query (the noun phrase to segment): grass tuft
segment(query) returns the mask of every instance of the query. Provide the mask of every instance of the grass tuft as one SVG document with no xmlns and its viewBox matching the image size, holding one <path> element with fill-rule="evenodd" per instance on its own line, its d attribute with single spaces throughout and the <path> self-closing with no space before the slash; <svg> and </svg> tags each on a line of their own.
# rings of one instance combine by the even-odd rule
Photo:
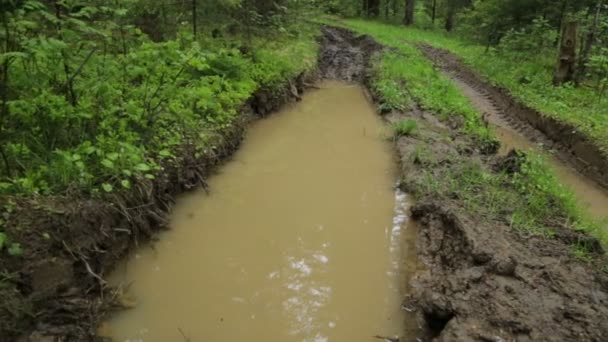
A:
<svg viewBox="0 0 608 342">
<path fill-rule="evenodd" d="M 415 135 L 418 128 L 418 125 L 416 121 L 412 119 L 405 119 L 407 120 L 402 120 L 393 124 L 392 126 L 396 136 L 410 136 Z"/>
</svg>

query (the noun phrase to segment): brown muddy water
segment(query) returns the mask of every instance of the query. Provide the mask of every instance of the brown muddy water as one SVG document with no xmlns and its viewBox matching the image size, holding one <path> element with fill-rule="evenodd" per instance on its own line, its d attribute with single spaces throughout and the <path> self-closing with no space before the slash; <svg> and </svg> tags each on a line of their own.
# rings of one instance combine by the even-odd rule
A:
<svg viewBox="0 0 608 342">
<path fill-rule="evenodd" d="M 408 197 L 395 189 L 397 170 L 393 150 L 382 123 L 359 86 L 332 81 L 321 83 L 320 88 L 306 93 L 302 101 L 253 124 L 242 147 L 217 175 L 209 179 L 211 194 L 200 191 L 183 196 L 175 206 L 169 230 L 161 235 L 158 242 L 138 250 L 110 276 L 112 284 L 128 284 L 125 296 L 136 303 L 135 308 L 118 313 L 102 325 L 103 332 L 117 341 L 258 341 L 262 342 L 311 341 L 379 341 L 373 335 L 401 336 L 412 321 L 407 322 L 400 306 L 406 287 L 407 273 L 416 269 L 415 251 L 411 251 L 414 231 L 407 216 Z"/>
<path fill-rule="evenodd" d="M 595 182 L 581 174 L 571 167 L 565 164 L 555 156 L 544 153 L 549 163 L 554 170 L 560 182 L 571 189 L 579 202 L 593 217 L 601 219 L 608 218 L 608 192 Z M 497 110 L 493 105 L 490 100 L 485 97 L 477 90 L 458 78 L 450 77 L 453 81 L 471 101 L 475 107 L 482 112 L 487 114 L 486 118 L 493 127 L 496 134 L 501 143 L 501 147 L 499 154 L 506 155 L 511 149 L 526 150 L 533 149 L 537 151 L 543 152 L 541 147 L 510 126 L 510 125 L 505 119 L 501 118 Z"/>
</svg>

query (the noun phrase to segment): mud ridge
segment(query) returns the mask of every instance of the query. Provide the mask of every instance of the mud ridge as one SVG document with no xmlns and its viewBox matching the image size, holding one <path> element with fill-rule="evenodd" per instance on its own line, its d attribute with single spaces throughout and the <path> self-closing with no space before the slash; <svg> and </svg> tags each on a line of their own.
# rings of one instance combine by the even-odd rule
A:
<svg viewBox="0 0 608 342">
<path fill-rule="evenodd" d="M 328 26 L 323 26 L 320 40 L 321 50 L 319 58 L 319 69 L 320 77 L 327 79 L 340 80 L 350 82 L 355 82 L 366 83 L 370 76 L 369 72 L 374 54 L 382 50 L 382 46 L 369 36 L 365 35 L 357 35 L 347 29 Z"/>
<path fill-rule="evenodd" d="M 193 145 L 185 145 L 174 152 L 178 161 L 177 166 L 164 166 L 154 180 L 141 180 L 130 189 L 96 199 L 74 191 L 56 197 L 14 198 L 9 200 L 15 208 L 6 219 L 6 228 L 12 236 L 22 236 L 21 241 L 28 241 L 21 258 L 0 258 L 0 269 L 7 271 L 2 276 L 7 287 L 0 287 L 0 341 L 36 342 L 41 341 L 104 341 L 97 334 L 97 327 L 106 312 L 123 308 L 117 292 L 108 286 L 103 278 L 128 252 L 139 244 L 154 239 L 157 232 L 166 229 L 169 212 L 177 195 L 195 188 L 206 187 L 206 179 L 237 150 L 244 136 L 248 123 L 278 109 L 282 104 L 298 98 L 307 85 L 316 79 L 316 73 L 309 73 L 285 82 L 284 86 L 278 89 L 261 89 L 241 108 L 241 115 L 231 127 L 213 137 L 212 149 L 198 151 Z M 36 227 L 34 236 L 32 230 L 20 231 L 24 227 Z"/>
<path fill-rule="evenodd" d="M 602 151 L 600 147 L 591 141 L 574 127 L 530 108 L 523 104 L 510 94 L 509 90 L 499 86 L 492 85 L 477 73 L 469 68 L 456 56 L 450 52 L 427 44 L 422 44 L 418 46 L 426 56 L 459 82 L 466 84 L 480 93 L 494 106 L 495 112 L 486 114 L 499 116 L 505 124 L 548 149 L 557 151 L 556 156 L 561 160 L 608 190 L 608 155 Z"/>
</svg>

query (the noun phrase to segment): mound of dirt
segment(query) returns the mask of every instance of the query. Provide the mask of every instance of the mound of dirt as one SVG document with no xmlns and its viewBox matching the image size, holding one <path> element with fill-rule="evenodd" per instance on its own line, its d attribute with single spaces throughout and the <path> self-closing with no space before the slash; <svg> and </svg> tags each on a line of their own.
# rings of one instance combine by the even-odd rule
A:
<svg viewBox="0 0 608 342">
<path fill-rule="evenodd" d="M 457 202 L 435 202 L 431 201 L 420 202 L 412 212 L 423 228 L 420 238 L 420 254 L 430 266 L 429 271 L 415 279 L 414 296 L 428 326 L 430 333 L 441 341 L 463 341 L 468 340 L 491 341 L 574 341 L 602 341 L 608 334 L 608 280 L 606 276 L 591 269 L 587 265 L 572 259 L 569 246 L 559 239 L 550 239 L 521 236 L 504 224 L 480 220 L 463 211 Z"/>
<path fill-rule="evenodd" d="M 357 36 L 351 31 L 341 28 L 325 26 L 321 28 L 323 34 L 320 39 L 321 49 L 319 60 L 319 70 L 321 78 L 330 79 L 341 80 L 349 82 L 364 82 L 368 76 L 367 72 L 370 68 L 372 55 L 381 50 L 383 47 L 369 36 Z"/>
</svg>

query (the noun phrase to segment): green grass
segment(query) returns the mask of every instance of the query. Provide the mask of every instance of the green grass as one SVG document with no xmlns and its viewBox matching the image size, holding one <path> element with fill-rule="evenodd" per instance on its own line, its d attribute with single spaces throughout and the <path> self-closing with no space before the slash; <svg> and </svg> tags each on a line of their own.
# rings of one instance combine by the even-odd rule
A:
<svg viewBox="0 0 608 342">
<path fill-rule="evenodd" d="M 424 194 L 459 199 L 471 213 L 485 215 L 493 219 L 505 219 L 511 226 L 527 233 L 551 236 L 555 224 L 587 232 L 600 240 L 604 246 L 608 246 L 608 224 L 591 219 L 587 212 L 579 206 L 572 192 L 558 181 L 553 171 L 541 155 L 529 152 L 522 158 L 521 169 L 515 174 L 488 171 L 480 162 L 454 155 L 447 163 L 451 166 L 441 168 L 437 161 L 442 159 L 420 145 L 413 154 L 414 162 L 423 164 L 424 173 L 416 187 Z M 479 148 L 480 144 L 492 144 L 495 140 L 493 133 L 481 120 L 481 115 L 451 81 L 434 68 L 432 63 L 411 43 L 429 40 L 437 46 L 465 49 L 459 42 L 439 35 L 418 30 L 360 20 L 347 20 L 337 23 L 363 34 L 368 34 L 389 48 L 374 62 L 372 89 L 380 99 L 382 110 L 404 110 L 416 103 L 424 109 L 439 115 L 440 119 L 463 121 L 462 131 L 473 139 L 474 146 Z M 470 54 L 483 53 L 482 47 L 472 47 Z M 569 92 L 567 88 L 559 88 L 557 92 Z M 493 62 L 485 62 L 490 69 Z M 579 246 L 576 251 L 585 250 Z M 585 92 L 580 89 L 573 92 Z"/>
<path fill-rule="evenodd" d="M 402 120 L 393 124 L 392 126 L 396 136 L 408 136 L 415 135 L 417 128 L 418 130 L 418 125 L 416 121 L 412 119 L 405 119 L 407 120 Z"/>
<path fill-rule="evenodd" d="M 403 41 L 401 28 L 362 21 L 349 22 L 347 26 L 360 33 L 370 34 L 382 44 L 394 49 L 382 54 L 374 65 L 374 78 L 371 85 L 373 91 L 378 94 L 382 111 L 388 111 L 393 109 L 402 110 L 410 107 L 415 103 L 425 109 L 437 114 L 444 119 L 459 117 L 462 122 L 463 131 L 471 135 L 483 145 L 488 144 L 493 144 L 493 138 L 488 128 L 482 124 L 481 116 L 464 95 L 459 92 L 448 78 L 437 72 L 433 66 L 422 54 L 417 48 Z"/>
<path fill-rule="evenodd" d="M 556 119 L 572 125 L 585 134 L 591 141 L 595 141 L 604 153 L 608 154 L 608 97 L 600 98 L 595 90 L 586 86 L 576 88 L 570 85 L 552 87 L 552 74 L 557 54 L 547 53 L 540 55 L 520 54 L 501 52 L 461 40 L 442 32 L 424 30 L 361 20 L 344 20 L 344 24 L 353 29 L 371 34 L 387 45 L 401 48 L 405 41 L 416 43 L 427 43 L 435 47 L 448 50 L 461 57 L 466 64 L 478 72 L 493 84 L 501 86 L 509 90 L 513 96 L 528 106 Z M 526 78 L 526 82 L 520 81 Z"/>
<path fill-rule="evenodd" d="M 530 153 L 522 154 L 519 172 L 511 173 L 504 171 L 494 172 L 488 169 L 478 160 L 463 158 L 458 155 L 439 156 L 421 143 L 411 157 L 413 162 L 421 166 L 420 171 L 422 175 L 415 180 L 412 188 L 417 190 L 417 196 L 430 196 L 434 198 L 446 198 L 457 199 L 468 212 L 494 220 L 499 220 L 527 234 L 550 237 L 554 235 L 554 228 L 556 224 L 575 230 L 585 231 L 599 239 L 604 246 L 608 245 L 608 236 L 605 224 L 591 219 L 577 203 L 571 191 L 560 184 L 542 156 Z M 580 255 L 590 247 L 578 244 L 572 248 Z"/>
</svg>

